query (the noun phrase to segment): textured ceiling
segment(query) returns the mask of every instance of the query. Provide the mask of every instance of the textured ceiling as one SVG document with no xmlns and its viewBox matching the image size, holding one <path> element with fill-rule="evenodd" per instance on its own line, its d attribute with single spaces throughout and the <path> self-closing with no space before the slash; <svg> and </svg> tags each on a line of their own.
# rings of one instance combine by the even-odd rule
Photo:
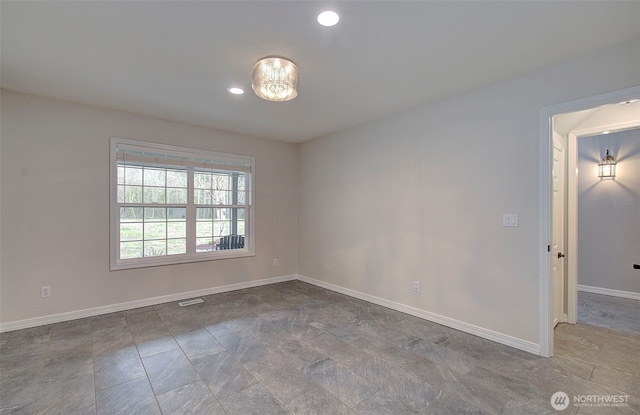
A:
<svg viewBox="0 0 640 415">
<path fill-rule="evenodd" d="M 308 140 L 554 64 L 563 60 L 634 39 L 640 39 L 640 2 L 554 1 L 549 2 L 357 1 L 348 2 L 234 1 L 54 2 L 4 1 L 0 2 L 0 83 L 3 88 L 266 138 L 295 142 Z M 254 62 L 267 55 L 280 55 L 292 59 L 301 70 L 301 91 L 295 100 L 285 103 L 265 102 L 254 95 L 249 84 Z M 333 28 L 322 27 L 315 21 L 318 12 L 329 8 L 338 11 L 342 20 Z M 229 86 L 243 86 L 245 94 L 237 97 L 226 92 Z"/>
</svg>

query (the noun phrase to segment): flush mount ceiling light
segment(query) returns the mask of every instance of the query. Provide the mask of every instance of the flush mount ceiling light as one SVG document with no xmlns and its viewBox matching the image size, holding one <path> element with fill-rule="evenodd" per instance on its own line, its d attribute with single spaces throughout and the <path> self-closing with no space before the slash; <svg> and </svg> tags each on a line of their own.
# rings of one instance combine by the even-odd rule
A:
<svg viewBox="0 0 640 415">
<path fill-rule="evenodd" d="M 298 95 L 298 91 L 300 80 L 297 66 L 289 60 L 281 57 L 267 57 L 258 61 L 254 67 L 252 78 L 252 87 L 254 91 L 259 97 L 269 101 L 280 102 L 292 100 Z"/>
<path fill-rule="evenodd" d="M 317 20 L 320 25 L 328 27 L 336 25 L 339 21 L 339 16 L 336 12 L 332 11 L 325 11 L 319 14 Z"/>
</svg>

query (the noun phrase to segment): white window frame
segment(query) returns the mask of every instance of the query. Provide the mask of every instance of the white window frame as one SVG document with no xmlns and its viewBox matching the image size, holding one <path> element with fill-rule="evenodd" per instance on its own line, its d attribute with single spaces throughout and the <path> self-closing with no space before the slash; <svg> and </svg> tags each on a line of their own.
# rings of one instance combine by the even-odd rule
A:
<svg viewBox="0 0 640 415">
<path fill-rule="evenodd" d="M 115 137 L 110 137 L 110 270 L 116 270 L 176 264 L 255 256 L 254 233 L 254 216 L 253 199 L 255 158 L 251 156 L 238 155 L 159 144 Z M 189 172 L 186 228 L 186 254 L 164 255 L 125 259 L 120 259 L 120 230 L 118 192 L 117 174 L 118 170 L 118 152 L 124 150 L 167 157 L 156 157 L 155 165 L 165 167 L 187 166 Z M 243 166 L 244 172 L 248 177 L 245 182 L 245 239 L 243 248 L 216 250 L 205 252 L 196 252 L 196 207 L 194 197 L 193 171 L 199 168 L 208 169 L 215 164 L 217 170 L 227 171 L 224 166 Z M 230 172 L 237 171 L 234 167 L 228 167 Z M 206 205 L 213 208 L 220 207 L 215 205 Z"/>
</svg>

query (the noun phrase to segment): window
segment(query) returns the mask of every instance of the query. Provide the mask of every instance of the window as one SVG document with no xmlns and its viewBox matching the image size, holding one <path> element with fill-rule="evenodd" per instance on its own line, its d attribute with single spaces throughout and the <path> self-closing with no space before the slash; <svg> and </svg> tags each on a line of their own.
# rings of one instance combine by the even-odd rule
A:
<svg viewBox="0 0 640 415">
<path fill-rule="evenodd" d="M 210 152 L 116 138 L 111 138 L 111 270 L 170 264 L 254 255 L 252 195 L 254 157 L 250 157 Z"/>
</svg>

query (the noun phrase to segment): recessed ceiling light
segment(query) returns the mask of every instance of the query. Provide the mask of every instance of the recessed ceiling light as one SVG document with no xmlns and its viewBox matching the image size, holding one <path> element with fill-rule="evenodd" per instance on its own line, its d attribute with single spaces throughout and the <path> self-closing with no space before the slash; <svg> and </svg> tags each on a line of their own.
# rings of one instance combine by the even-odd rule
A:
<svg viewBox="0 0 640 415">
<path fill-rule="evenodd" d="M 612 132 L 608 130 L 605 131 L 603 131 L 602 134 L 609 134 Z"/>
<path fill-rule="evenodd" d="M 244 90 L 240 88 L 234 87 L 227 88 L 229 89 L 227 90 L 232 94 L 236 95 L 240 95 L 244 93 Z"/>
<path fill-rule="evenodd" d="M 339 16 L 336 12 L 332 11 L 325 11 L 319 14 L 317 19 L 319 23 L 320 24 L 328 27 L 333 26 L 337 24 L 339 20 Z"/>
</svg>

